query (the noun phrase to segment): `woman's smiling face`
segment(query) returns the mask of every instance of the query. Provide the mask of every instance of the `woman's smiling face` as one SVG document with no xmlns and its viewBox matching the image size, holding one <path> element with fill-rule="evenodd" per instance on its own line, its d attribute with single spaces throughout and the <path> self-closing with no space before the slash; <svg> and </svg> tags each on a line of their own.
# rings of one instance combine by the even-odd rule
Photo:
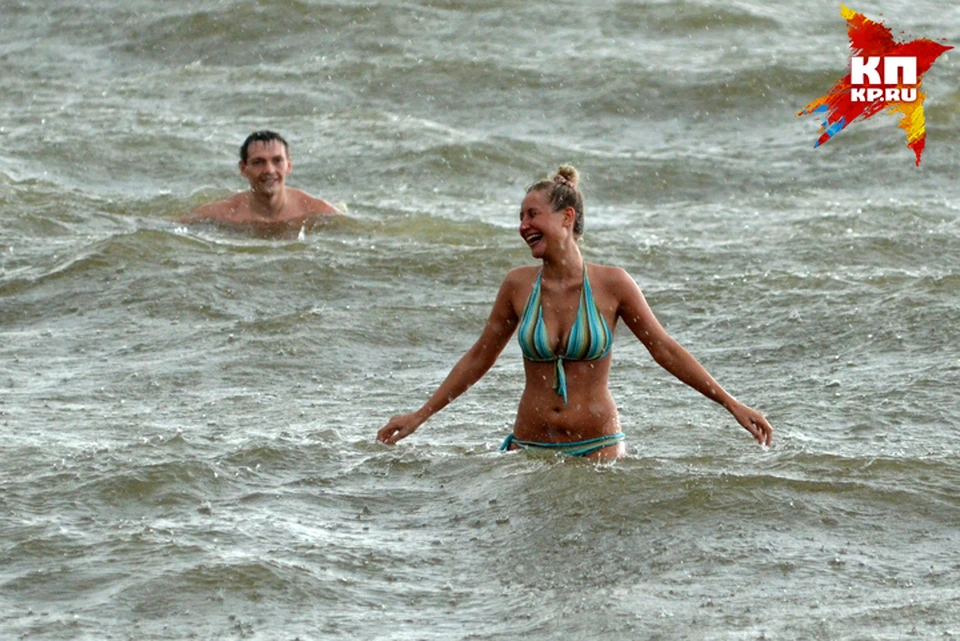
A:
<svg viewBox="0 0 960 641">
<path fill-rule="evenodd" d="M 519 233 L 530 248 L 534 258 L 543 258 L 550 244 L 573 232 L 566 229 L 564 212 L 554 210 L 549 200 L 548 195 L 544 190 L 533 190 L 527 194 L 521 203 Z"/>
</svg>

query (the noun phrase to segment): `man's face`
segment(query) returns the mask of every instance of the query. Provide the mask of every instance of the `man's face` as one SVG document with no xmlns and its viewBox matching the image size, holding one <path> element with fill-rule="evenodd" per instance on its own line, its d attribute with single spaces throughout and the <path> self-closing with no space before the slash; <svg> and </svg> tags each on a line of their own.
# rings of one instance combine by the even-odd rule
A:
<svg viewBox="0 0 960 641">
<path fill-rule="evenodd" d="M 285 186 L 285 178 L 292 172 L 292 164 L 285 147 L 280 141 L 273 140 L 268 142 L 258 141 L 250 143 L 247 149 L 247 160 L 239 163 L 241 174 L 249 181 L 252 191 L 268 195 L 282 192 Z"/>
</svg>

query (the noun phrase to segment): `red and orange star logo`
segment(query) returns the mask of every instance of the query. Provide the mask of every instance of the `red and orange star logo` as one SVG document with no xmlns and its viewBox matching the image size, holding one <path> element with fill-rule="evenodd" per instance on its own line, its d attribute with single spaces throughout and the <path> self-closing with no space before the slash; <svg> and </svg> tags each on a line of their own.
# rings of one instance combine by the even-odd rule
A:
<svg viewBox="0 0 960 641">
<path fill-rule="evenodd" d="M 895 42 L 889 28 L 841 5 L 841 15 L 847 22 L 852 53 L 851 72 L 838 82 L 827 94 L 808 104 L 796 115 L 818 114 L 824 118 L 816 146 L 823 144 L 855 120 L 868 118 L 884 110 L 902 115 L 898 126 L 906 131 L 908 148 L 914 151 L 919 166 L 926 138 L 923 104 L 926 95 L 919 89 L 922 75 L 927 72 L 940 55 L 953 48 L 927 39 L 919 39 L 903 43 Z"/>
</svg>

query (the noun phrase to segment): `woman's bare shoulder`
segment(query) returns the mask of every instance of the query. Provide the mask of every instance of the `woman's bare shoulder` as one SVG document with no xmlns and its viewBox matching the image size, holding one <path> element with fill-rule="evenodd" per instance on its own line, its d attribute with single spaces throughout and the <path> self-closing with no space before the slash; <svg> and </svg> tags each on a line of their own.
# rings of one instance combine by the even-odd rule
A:
<svg viewBox="0 0 960 641">
<path fill-rule="evenodd" d="M 594 286 L 600 285 L 606 287 L 618 287 L 628 282 L 634 282 L 634 280 L 626 270 L 620 267 L 615 266 L 587 263 L 588 271 L 591 282 Z"/>
<path fill-rule="evenodd" d="M 504 279 L 504 283 L 519 284 L 530 282 L 535 279 L 540 270 L 540 266 L 521 266 L 512 269 L 507 273 Z"/>
<path fill-rule="evenodd" d="M 522 299 L 528 296 L 532 290 L 538 274 L 540 270 L 539 266 L 522 266 L 511 269 L 505 276 L 500 289 L 502 294 L 507 294 L 513 300 L 515 305 L 519 305 Z"/>
</svg>

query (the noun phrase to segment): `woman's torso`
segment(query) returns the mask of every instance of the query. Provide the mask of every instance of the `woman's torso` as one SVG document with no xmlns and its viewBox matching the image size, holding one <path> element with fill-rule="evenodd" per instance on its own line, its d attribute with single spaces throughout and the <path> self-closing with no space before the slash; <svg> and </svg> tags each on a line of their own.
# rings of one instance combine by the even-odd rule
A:
<svg viewBox="0 0 960 641">
<path fill-rule="evenodd" d="M 619 432 L 620 428 L 616 406 L 608 388 L 611 354 L 607 353 L 596 360 L 562 360 L 562 366 L 565 376 L 566 399 L 556 390 L 557 364 L 551 361 L 538 362 L 524 357 L 526 383 L 518 408 L 513 435 L 520 440 L 554 443 L 581 441 Z M 542 321 L 550 340 L 552 351 L 562 356 L 566 351 L 567 340 L 575 321 L 583 289 L 583 283 L 556 284 L 547 279 L 541 282 Z M 593 304 L 612 334 L 617 322 L 618 299 L 610 284 L 610 267 L 586 265 L 592 297 L 586 304 Z M 519 318 L 523 315 L 540 273 L 540 268 L 529 268 L 522 271 L 522 285 L 518 287 L 513 302 Z"/>
</svg>

